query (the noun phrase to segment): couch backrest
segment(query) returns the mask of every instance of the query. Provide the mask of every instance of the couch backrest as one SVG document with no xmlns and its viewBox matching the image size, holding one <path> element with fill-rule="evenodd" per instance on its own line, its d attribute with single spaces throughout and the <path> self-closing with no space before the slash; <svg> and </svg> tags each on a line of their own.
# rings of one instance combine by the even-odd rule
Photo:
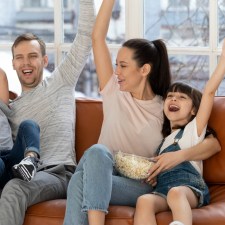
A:
<svg viewBox="0 0 225 225">
<path fill-rule="evenodd" d="M 84 151 L 89 147 L 97 142 L 100 132 L 102 121 L 103 119 L 102 104 L 101 100 L 88 99 L 82 98 L 78 98 L 76 101 L 76 132 L 75 143 L 76 155 L 78 162 L 81 157 Z M 209 123 L 209 126 L 213 128 L 217 132 L 217 137 L 222 147 L 221 151 L 208 159 L 204 161 L 204 176 L 205 180 L 209 183 L 225 183 L 225 97 L 215 97 L 214 105 L 213 108 Z"/>
<path fill-rule="evenodd" d="M 76 120 L 75 141 L 75 145 L 76 157 L 77 161 L 79 161 L 85 150 L 92 145 L 97 143 L 101 128 L 103 117 L 102 105 L 102 101 L 100 100 L 91 99 L 87 98 L 77 98 L 76 101 Z"/>
<path fill-rule="evenodd" d="M 216 133 L 221 146 L 221 151 L 208 159 L 204 161 L 204 176 L 205 180 L 209 183 L 225 183 L 225 97 L 215 97 L 214 100 L 214 104 L 212 112 L 210 117 L 209 124 L 209 125 Z"/>
<path fill-rule="evenodd" d="M 17 93 L 13 92 L 14 91 L 9 91 L 9 99 L 12 100 L 13 100 L 18 96 Z"/>
</svg>

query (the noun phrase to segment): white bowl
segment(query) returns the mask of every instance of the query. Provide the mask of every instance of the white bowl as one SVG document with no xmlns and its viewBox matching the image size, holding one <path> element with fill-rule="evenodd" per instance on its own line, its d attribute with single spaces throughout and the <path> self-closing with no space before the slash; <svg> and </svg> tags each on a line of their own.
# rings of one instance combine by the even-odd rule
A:
<svg viewBox="0 0 225 225">
<path fill-rule="evenodd" d="M 149 174 L 148 175 L 149 170 L 154 163 L 154 161 L 149 158 L 144 157 L 135 155 L 134 154 L 124 153 L 120 151 L 114 153 L 115 166 L 119 173 L 124 176 L 130 178 L 139 180 L 148 178 Z"/>
</svg>

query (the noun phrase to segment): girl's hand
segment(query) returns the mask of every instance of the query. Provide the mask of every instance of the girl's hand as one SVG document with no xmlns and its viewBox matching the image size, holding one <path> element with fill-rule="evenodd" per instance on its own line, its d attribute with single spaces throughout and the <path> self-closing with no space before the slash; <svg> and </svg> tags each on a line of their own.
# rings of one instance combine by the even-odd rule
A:
<svg viewBox="0 0 225 225">
<path fill-rule="evenodd" d="M 182 154 L 182 150 L 180 150 L 180 151 L 164 153 L 154 158 L 154 160 L 157 162 L 150 168 L 149 173 L 150 175 L 148 179 L 146 179 L 150 181 L 152 180 L 156 178 L 156 177 L 159 173 L 172 168 L 176 166 L 185 160 L 183 159 Z"/>
<path fill-rule="evenodd" d="M 149 184 L 153 187 L 156 186 L 157 182 L 157 180 L 155 176 L 154 178 L 150 179 L 148 178 L 144 181 Z"/>
</svg>

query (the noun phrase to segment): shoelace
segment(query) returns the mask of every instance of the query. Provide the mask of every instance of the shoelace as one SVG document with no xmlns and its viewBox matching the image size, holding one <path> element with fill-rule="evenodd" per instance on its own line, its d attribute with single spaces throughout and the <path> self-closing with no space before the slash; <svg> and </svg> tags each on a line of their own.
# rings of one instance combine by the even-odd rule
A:
<svg viewBox="0 0 225 225">
<path fill-rule="evenodd" d="M 30 159 L 36 168 L 38 168 L 39 165 L 42 165 L 43 162 L 38 158 L 36 157 L 30 157 Z"/>
</svg>

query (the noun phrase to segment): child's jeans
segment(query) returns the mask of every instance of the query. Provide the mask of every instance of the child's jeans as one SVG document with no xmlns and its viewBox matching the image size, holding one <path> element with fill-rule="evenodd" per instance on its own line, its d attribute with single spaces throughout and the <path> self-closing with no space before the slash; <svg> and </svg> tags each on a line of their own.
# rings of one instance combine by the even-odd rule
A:
<svg viewBox="0 0 225 225">
<path fill-rule="evenodd" d="M 11 170 L 12 166 L 19 163 L 24 157 L 28 152 L 35 152 L 39 158 L 40 140 L 40 129 L 39 127 L 34 121 L 30 120 L 26 120 L 21 123 L 19 127 L 17 136 L 12 149 L 10 150 L 1 150 L 0 153 L 0 189 L 2 189 L 7 182 L 12 178 L 12 174 Z"/>
</svg>

